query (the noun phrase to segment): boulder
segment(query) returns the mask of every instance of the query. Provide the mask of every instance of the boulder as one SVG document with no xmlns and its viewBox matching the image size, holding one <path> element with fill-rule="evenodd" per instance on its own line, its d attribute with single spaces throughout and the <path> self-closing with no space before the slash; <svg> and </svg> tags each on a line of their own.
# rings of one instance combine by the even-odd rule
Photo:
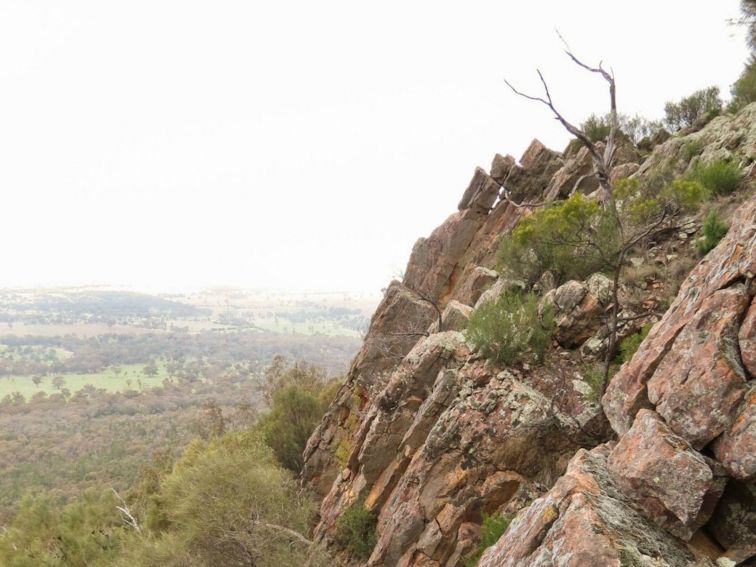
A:
<svg viewBox="0 0 756 567">
<path fill-rule="evenodd" d="M 633 426 L 619 441 L 608 457 L 608 468 L 630 502 L 645 516 L 657 524 L 685 540 L 689 540 L 695 531 L 708 521 L 724 489 L 727 479 L 722 466 L 694 450 L 689 443 L 672 431 L 654 411 L 641 410 L 636 416 Z"/>
<path fill-rule="evenodd" d="M 504 182 L 505 187 L 514 201 L 519 202 L 540 198 L 543 194 L 553 175 L 562 165 L 562 159 L 560 153 L 547 149 L 539 140 L 533 140 L 519 161 L 521 165 L 512 167 Z"/>
<path fill-rule="evenodd" d="M 503 185 L 511 170 L 516 166 L 516 159 L 510 155 L 502 156 L 497 153 L 493 159 L 490 172 L 490 176 L 497 182 L 502 185 Z"/>
<path fill-rule="evenodd" d="M 565 198 L 571 194 L 580 180 L 587 176 L 592 176 L 593 170 L 593 159 L 588 149 L 583 145 L 574 157 L 568 160 L 553 176 L 549 183 L 545 193 L 548 199 L 552 199 Z"/>
<path fill-rule="evenodd" d="M 756 479 L 756 384 L 752 380 L 750 389 L 744 397 L 732 423 L 718 439 L 713 443 L 713 451 L 715 456 L 733 477 L 743 480 Z"/>
<path fill-rule="evenodd" d="M 478 167 L 475 171 L 471 180 L 458 205 L 460 211 L 471 208 L 476 208 L 481 211 L 487 212 L 494 204 L 498 196 L 500 188 L 500 184 L 486 173 L 483 169 Z"/>
<path fill-rule="evenodd" d="M 713 567 L 714 563 L 707 558 L 698 557 L 681 541 L 639 513 L 630 503 L 607 469 L 607 458 L 612 449 L 612 444 L 598 446 L 590 451 L 579 450 L 571 460 L 566 472 L 545 496 L 536 500 L 520 513 L 497 543 L 486 551 L 480 561 L 478 567 L 681 567 Z"/>
<path fill-rule="evenodd" d="M 460 302 L 452 299 L 446 306 L 442 313 L 442 331 L 463 331 L 466 327 L 473 308 Z M 429 328 L 429 333 L 438 333 L 438 321 L 434 321 Z"/>
<path fill-rule="evenodd" d="M 578 347 L 597 332 L 604 324 L 604 313 L 611 303 L 611 280 L 600 274 L 594 274 L 585 282 L 569 281 L 558 288 L 547 293 L 542 300 L 542 305 L 550 304 L 554 308 L 556 319 L 556 338 L 559 343 L 566 348 L 573 348 Z"/>
<path fill-rule="evenodd" d="M 687 440 L 697 449 L 701 449 L 726 430 L 733 419 L 746 390 L 746 382 L 737 346 L 739 325 L 750 299 L 744 286 L 737 285 L 712 293 L 679 334 L 649 380 L 647 386 L 649 400 L 673 431 Z"/>
<path fill-rule="evenodd" d="M 636 172 L 637 172 L 640 166 L 636 163 L 627 163 L 615 166 L 612 170 L 610 176 L 612 183 L 616 183 L 618 180 L 632 176 Z"/>
<path fill-rule="evenodd" d="M 455 294 L 456 299 L 460 302 L 467 305 L 474 306 L 482 294 L 494 284 L 499 276 L 497 272 L 493 270 L 479 266 L 476 266 L 460 287 Z"/>
<path fill-rule="evenodd" d="M 527 287 L 524 281 L 508 278 L 499 278 L 491 287 L 481 294 L 474 307 L 476 309 L 488 301 L 496 301 L 502 293 L 513 291 L 524 291 Z"/>
<path fill-rule="evenodd" d="M 367 564 L 372 567 L 398 565 L 417 567 L 428 558 L 443 566 L 461 567 L 457 535 L 470 533 L 462 526 L 470 521 L 480 525 L 483 514 L 493 514 L 523 493 L 542 492 L 531 488 L 535 485 L 551 484 L 562 472 L 570 455 L 587 440 L 578 423 L 587 423 L 596 415 L 595 406 L 554 404 L 540 392 L 508 371 L 497 372 L 485 362 L 477 361 L 466 365 L 453 375 L 439 376 L 433 391 L 419 410 L 403 441 L 410 449 L 401 448 L 391 455 L 414 455 L 381 510 L 377 525 L 378 542 Z M 384 500 L 386 492 L 379 480 L 373 487 L 365 503 Z M 575 391 L 563 397 L 579 397 Z"/>
<path fill-rule="evenodd" d="M 403 282 L 407 287 L 434 299 L 438 299 L 448 282 L 458 262 L 464 255 L 486 218 L 485 214 L 474 208 L 469 208 L 452 215 L 427 238 L 420 238 L 414 245 L 405 273 Z"/>
</svg>

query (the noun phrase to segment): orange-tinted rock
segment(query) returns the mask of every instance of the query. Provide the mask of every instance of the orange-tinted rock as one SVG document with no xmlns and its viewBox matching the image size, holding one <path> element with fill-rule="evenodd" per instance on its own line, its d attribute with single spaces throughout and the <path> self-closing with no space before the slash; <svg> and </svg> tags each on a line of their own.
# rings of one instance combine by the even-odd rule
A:
<svg viewBox="0 0 756 567">
<path fill-rule="evenodd" d="M 633 426 L 620 440 L 609 456 L 608 468 L 629 501 L 645 516 L 671 532 L 686 540 L 709 519 L 724 489 L 727 478 L 721 465 L 695 451 L 685 439 L 673 433 L 655 412 L 642 409 L 636 416 Z"/>
<path fill-rule="evenodd" d="M 751 379 L 756 379 L 756 299 L 751 302 L 749 310 L 740 328 L 739 337 L 739 345 L 742 358 L 743 364 Z"/>
<path fill-rule="evenodd" d="M 474 306 L 483 293 L 493 285 L 498 278 L 498 274 L 493 270 L 486 268 L 476 266 L 463 285 L 459 288 L 455 294 L 460 302 L 470 306 Z"/>
<path fill-rule="evenodd" d="M 722 435 L 713 443 L 713 451 L 715 456 L 733 477 L 743 480 L 756 479 L 756 384 L 752 383 L 751 387 L 745 396 L 732 423 Z"/>
<path fill-rule="evenodd" d="M 415 565 L 411 559 L 421 554 L 448 566 L 457 549 L 456 535 L 464 522 L 481 522 L 482 513 L 491 514 L 514 498 L 523 487 L 535 482 L 549 485 L 560 474 L 568 458 L 587 439 L 577 424 L 587 421 L 589 412 L 574 418 L 564 414 L 561 407 L 553 408 L 545 396 L 505 371 L 492 376 L 490 368 L 479 362 L 462 367 L 455 377 L 459 388 L 457 395 L 427 428 L 423 442 L 380 512 L 378 526 L 378 543 L 367 565 Z M 418 418 L 426 412 L 421 407 Z"/>
<path fill-rule="evenodd" d="M 718 246 L 697 265 L 684 282 L 676 299 L 659 323 L 655 325 L 630 362 L 623 365 L 611 382 L 602 400 L 606 414 L 616 432 L 622 434 L 628 430 L 638 409 L 653 407 L 647 396 L 647 383 L 674 346 L 677 338 L 693 320 L 715 320 L 720 317 L 733 321 L 734 315 L 718 311 L 704 314 L 707 305 L 712 308 L 727 304 L 730 308 L 741 309 L 738 291 L 735 298 L 726 295 L 715 300 L 709 299 L 716 293 L 756 274 L 756 200 L 751 199 L 739 208 L 732 220 L 730 230 Z M 716 384 L 716 388 L 725 392 L 728 400 L 715 402 L 720 415 L 704 417 L 706 425 L 702 427 L 690 424 L 667 422 L 678 434 L 687 429 L 695 447 L 717 430 L 723 431 L 722 423 L 728 418 L 720 412 L 728 413 L 736 408 L 732 404 L 743 393 L 732 372 L 737 373 L 737 361 L 726 358 L 725 353 L 734 349 L 728 347 L 717 355 L 720 367 L 700 368 L 706 363 L 703 357 L 695 365 L 691 362 L 704 378 L 723 375 L 728 380 L 725 385 Z M 689 401 L 674 395 L 673 390 L 662 387 L 664 376 L 658 375 L 656 385 L 656 394 L 670 411 L 673 407 L 684 407 L 689 404 L 695 412 L 705 411 L 706 403 L 700 393 L 688 390 L 692 397 Z M 678 383 L 683 377 L 683 372 L 667 364 L 667 378 Z M 687 340 L 690 345 L 700 344 L 694 334 L 690 333 Z M 680 348 L 677 356 L 681 363 L 685 363 L 685 354 Z M 701 385 L 706 381 L 696 380 Z"/>
<path fill-rule="evenodd" d="M 612 445 L 601 445 L 590 451 L 580 450 L 570 462 L 566 472 L 545 496 L 535 501 L 517 517 L 496 544 L 485 552 L 477 567 L 592 567 L 663 566 L 674 567 L 713 566 L 713 562 L 703 558 L 698 558 L 679 540 L 646 518 L 631 506 L 607 469 L 607 458 Z"/>
<path fill-rule="evenodd" d="M 746 383 L 737 346 L 737 339 L 739 324 L 750 299 L 744 286 L 734 286 L 713 293 L 703 302 L 698 312 L 693 315 L 674 341 L 670 349 L 649 380 L 647 386 L 649 400 L 673 431 L 686 439 L 698 449 L 702 448 L 724 431 L 733 420 L 736 410 L 746 391 Z"/>
</svg>

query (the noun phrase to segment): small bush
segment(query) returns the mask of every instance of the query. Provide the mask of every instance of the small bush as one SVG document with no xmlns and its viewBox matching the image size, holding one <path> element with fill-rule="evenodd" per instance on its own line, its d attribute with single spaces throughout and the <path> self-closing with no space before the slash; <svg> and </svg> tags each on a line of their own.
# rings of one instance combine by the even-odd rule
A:
<svg viewBox="0 0 756 567">
<path fill-rule="evenodd" d="M 591 141 L 596 142 L 605 140 L 609 135 L 611 128 L 610 122 L 608 118 L 603 116 L 599 116 L 592 114 L 580 125 L 582 130 Z"/>
<path fill-rule="evenodd" d="M 466 557 L 463 562 L 464 567 L 476 567 L 485 550 L 495 544 L 507 530 L 515 516 L 508 514 L 497 516 L 489 516 L 484 514 L 480 535 L 480 542 L 474 553 Z"/>
<path fill-rule="evenodd" d="M 335 536 L 336 543 L 352 552 L 356 558 L 364 560 L 369 557 L 377 541 L 376 530 L 377 519 L 375 515 L 364 507 L 364 501 L 357 501 L 344 511 L 337 521 Z"/>
<path fill-rule="evenodd" d="M 600 398 L 603 384 L 603 369 L 601 365 L 597 364 L 586 364 L 580 369 L 580 373 L 583 379 L 589 386 L 591 390 L 585 397 L 589 400 L 596 401 Z"/>
<path fill-rule="evenodd" d="M 732 160 L 718 160 L 706 165 L 698 165 L 693 171 L 692 176 L 714 194 L 721 195 L 726 195 L 731 193 L 736 190 L 741 180 L 743 175 L 737 164 Z"/>
<path fill-rule="evenodd" d="M 617 361 L 619 364 L 630 361 L 640 345 L 646 337 L 652 326 L 649 322 L 638 332 L 628 336 L 620 342 L 619 351 L 617 357 Z"/>
<path fill-rule="evenodd" d="M 526 353 L 530 352 L 538 362 L 542 359 L 554 330 L 554 316 L 551 307 L 544 308 L 539 316 L 538 297 L 532 293 L 524 293 L 509 292 L 503 294 L 495 301 L 484 303 L 470 317 L 467 329 L 467 337 L 480 351 L 484 356 L 493 360 L 502 365 L 506 365 L 520 359 Z"/>
<path fill-rule="evenodd" d="M 545 270 L 551 271 L 558 285 L 570 279 L 582 280 L 603 268 L 608 252 L 600 251 L 590 246 L 577 245 L 588 231 L 601 232 L 601 240 L 608 248 L 618 235 L 611 218 L 601 214 L 602 210 L 599 203 L 576 192 L 568 199 L 537 210 L 534 214 L 520 221 L 508 238 L 502 239 L 498 254 L 499 269 L 534 284 Z"/>
<path fill-rule="evenodd" d="M 721 219 L 716 211 L 711 211 L 705 219 L 702 227 L 703 237 L 696 245 L 697 249 L 701 254 L 705 254 L 712 250 L 727 233 L 730 227 Z"/>
<path fill-rule="evenodd" d="M 663 126 L 657 121 L 651 121 L 639 115 L 630 116 L 623 114 L 618 114 L 618 128 L 619 132 L 618 137 L 632 141 L 634 144 L 638 144 L 641 140 L 652 135 Z M 611 118 L 609 114 L 600 116 L 592 114 L 579 126 L 592 142 L 605 141 L 611 131 Z"/>
<path fill-rule="evenodd" d="M 688 96 L 681 99 L 677 103 L 670 101 L 665 104 L 665 123 L 673 130 L 678 130 L 682 128 L 691 126 L 704 117 L 713 117 L 720 113 L 722 109 L 722 103 L 718 86 L 714 86 L 697 91 Z"/>
<path fill-rule="evenodd" d="M 703 152 L 704 146 L 701 141 L 695 140 L 687 143 L 682 147 L 681 154 L 682 159 L 688 164 L 693 158 L 698 156 Z"/>
</svg>

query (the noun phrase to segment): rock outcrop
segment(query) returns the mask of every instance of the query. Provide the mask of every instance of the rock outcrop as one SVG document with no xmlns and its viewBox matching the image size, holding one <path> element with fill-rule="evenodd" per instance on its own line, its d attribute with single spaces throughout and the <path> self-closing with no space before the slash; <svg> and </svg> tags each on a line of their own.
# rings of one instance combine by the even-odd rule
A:
<svg viewBox="0 0 756 567">
<path fill-rule="evenodd" d="M 689 274 L 672 304 L 631 359 L 617 372 L 599 403 L 595 383 L 588 383 L 581 355 L 591 361 L 605 346 L 605 319 L 612 302 L 611 281 L 599 274 L 556 287 L 545 273 L 535 288 L 555 310 L 557 331 L 543 364 L 500 367 L 476 354 L 461 331 L 476 308 L 506 291 L 527 285 L 495 271 L 498 243 L 530 209 L 512 204 L 562 198 L 577 190 L 590 190 L 591 164 L 584 152 L 571 150 L 565 157 L 534 140 L 518 163 L 510 156 L 495 156 L 490 173 L 477 169 L 455 212 L 438 228 L 415 244 L 403 280 L 391 283 L 373 318 L 366 338 L 335 401 L 309 441 L 305 454 L 304 483 L 323 497 L 315 539 L 331 545 L 342 513 L 357 503 L 376 516 L 376 545 L 368 559 L 355 560 L 346 549 L 335 550 L 346 564 L 376 567 L 461 567 L 478 545 L 483 517 L 507 512 L 517 516 L 505 534 L 481 559 L 479 566 L 615 566 L 684 567 L 744 564 L 755 556 L 756 408 L 756 306 L 756 197 L 746 201 L 732 218 L 729 234 Z M 632 147 L 624 152 L 615 177 L 633 176 L 646 181 L 668 166 L 684 172 L 679 155 L 687 137 L 702 142 L 701 160 L 729 154 L 748 164 L 756 160 L 756 103 L 734 117 L 716 119 L 699 132 L 661 142 L 643 164 Z M 646 303 L 656 309 L 661 299 L 653 295 Z"/>
</svg>

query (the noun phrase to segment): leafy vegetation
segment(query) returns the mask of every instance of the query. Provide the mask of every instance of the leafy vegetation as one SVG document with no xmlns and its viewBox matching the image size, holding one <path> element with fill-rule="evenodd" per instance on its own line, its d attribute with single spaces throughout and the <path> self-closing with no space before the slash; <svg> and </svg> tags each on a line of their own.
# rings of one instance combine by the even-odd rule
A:
<svg viewBox="0 0 756 567">
<path fill-rule="evenodd" d="M 83 567 L 91 565 L 102 566 L 111 564 L 122 551 L 129 534 L 117 513 L 116 508 L 120 503 L 112 491 L 86 491 L 75 501 L 62 508 L 56 507 L 47 495 L 28 496 L 23 500 L 20 510 L 6 530 L 0 537 L 0 564 L 9 567 L 31 567 L 41 565 L 56 567 Z"/>
<path fill-rule="evenodd" d="M 623 114 L 618 114 L 618 124 L 621 134 L 637 145 L 641 140 L 650 136 L 663 127 L 660 122 L 649 120 L 639 115 L 630 116 Z M 580 126 L 580 128 L 592 142 L 605 141 L 609 134 L 611 129 L 611 120 L 609 115 L 600 115 L 591 114 Z"/>
<path fill-rule="evenodd" d="M 539 300 L 535 294 L 508 292 L 500 295 L 498 299 L 485 303 L 473 312 L 469 320 L 466 333 L 468 338 L 480 351 L 483 355 L 505 365 L 521 359 L 526 353 L 532 355 L 538 362 L 542 359 L 554 330 L 554 316 L 550 307 L 545 307 L 539 315 Z"/>
<path fill-rule="evenodd" d="M 328 557 L 306 538 L 316 508 L 315 504 L 300 488 L 292 472 L 281 466 L 274 449 L 265 444 L 265 427 L 254 424 L 255 411 L 248 411 L 242 420 L 238 411 L 225 416 L 217 404 L 209 401 L 196 416 L 196 438 L 175 463 L 169 452 L 156 450 L 153 465 L 143 468 L 122 501 L 113 491 L 85 492 L 63 507 L 51 493 L 23 499 L 18 512 L 0 537 L 0 564 L 12 566 L 41 565 L 62 566 L 203 566 L 245 564 L 264 566 L 303 564 L 308 556 L 313 567 L 329 565 Z M 280 392 L 292 393 L 297 400 L 317 390 L 316 384 L 320 384 L 320 397 L 324 400 L 335 389 L 324 385 L 324 371 L 308 365 L 289 365 L 279 358 L 270 373 L 274 406 Z M 292 419 L 288 424 L 280 422 L 277 430 L 285 440 L 310 435 L 315 424 L 311 419 L 309 429 L 303 429 L 303 422 Z M 322 416 L 326 403 L 319 403 L 318 422 Z M 122 464 L 122 458 L 115 456 L 116 464 Z"/>
<path fill-rule="evenodd" d="M 585 397 L 591 401 L 598 401 L 602 393 L 603 377 L 603 371 L 597 364 L 584 364 L 580 370 L 580 374 L 583 379 L 588 385 L 590 389 L 589 393 Z"/>
<path fill-rule="evenodd" d="M 686 163 L 691 161 L 694 158 L 701 154 L 704 148 L 704 146 L 702 142 L 698 140 L 694 140 L 684 144 L 681 150 L 681 157 Z"/>
<path fill-rule="evenodd" d="M 639 347 L 650 331 L 653 326 L 649 323 L 641 327 L 641 330 L 628 336 L 620 342 L 617 360 L 618 363 L 622 363 L 630 361 Z"/>
<path fill-rule="evenodd" d="M 514 518 L 514 515 L 506 514 L 495 516 L 489 516 L 484 514 L 480 534 L 480 542 L 476 550 L 470 555 L 463 560 L 464 567 L 476 567 L 486 549 L 494 545 L 506 531 Z"/>
<path fill-rule="evenodd" d="M 714 86 L 699 90 L 675 102 L 670 101 L 666 103 L 664 108 L 665 116 L 665 122 L 670 129 L 675 131 L 685 127 L 690 127 L 700 120 L 706 118 L 712 118 L 721 112 L 723 103 L 720 97 L 719 87 Z"/>
<path fill-rule="evenodd" d="M 272 449 L 279 463 L 291 471 L 299 473 L 303 466 L 303 453 L 308 439 L 322 418 L 341 383 L 338 379 L 327 380 L 321 369 L 305 364 L 297 364 L 286 368 L 274 363 L 268 371 L 266 376 L 267 386 L 265 394 L 270 400 L 270 411 L 260 418 L 259 427 L 265 441 Z"/>
<path fill-rule="evenodd" d="M 718 195 L 726 195 L 735 191 L 742 180 L 743 174 L 738 165 L 734 160 L 727 160 L 721 159 L 712 162 L 706 165 L 701 164 L 697 164 L 692 173 L 692 178 L 698 181 L 712 193 Z"/>
<path fill-rule="evenodd" d="M 582 279 L 604 267 L 605 263 L 601 250 L 585 243 L 583 235 L 590 230 L 599 231 L 603 236 L 602 241 L 607 242 L 615 239 L 616 230 L 612 219 L 601 214 L 601 206 L 595 200 L 589 199 L 578 192 L 568 199 L 540 209 L 532 215 L 521 220 L 512 232 L 510 237 L 502 240 L 498 254 L 499 269 L 531 282 L 536 281 L 546 269 L 551 272 L 558 284 L 570 279 Z"/>
<path fill-rule="evenodd" d="M 377 519 L 375 515 L 364 507 L 364 501 L 357 501 L 347 508 L 337 521 L 335 540 L 341 546 L 351 551 L 356 558 L 364 560 L 369 557 L 376 543 L 376 529 Z"/>
<path fill-rule="evenodd" d="M 701 254 L 705 254 L 712 250 L 727 233 L 730 228 L 721 218 L 714 209 L 706 217 L 702 226 L 703 238 L 696 243 L 696 247 Z"/>
</svg>

